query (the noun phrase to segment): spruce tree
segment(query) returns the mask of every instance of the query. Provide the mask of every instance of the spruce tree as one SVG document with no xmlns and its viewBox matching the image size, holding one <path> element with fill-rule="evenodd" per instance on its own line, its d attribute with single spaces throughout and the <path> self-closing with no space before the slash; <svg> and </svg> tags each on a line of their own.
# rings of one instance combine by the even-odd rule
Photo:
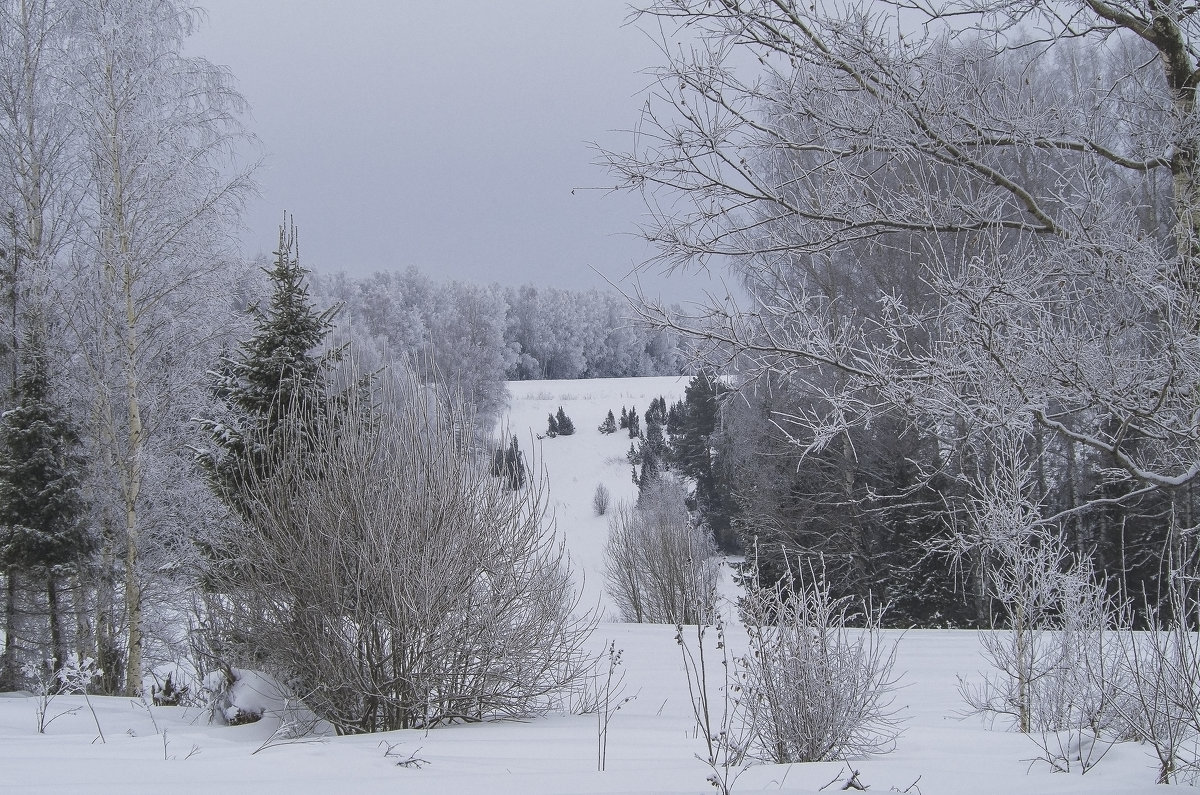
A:
<svg viewBox="0 0 1200 795">
<path fill-rule="evenodd" d="M 630 439 L 636 439 L 641 437 L 640 419 L 635 407 L 630 412 L 628 416 L 628 434 Z"/>
<path fill-rule="evenodd" d="M 53 399 L 44 344 L 37 335 L 27 336 L 21 358 L 21 368 L 12 394 L 16 405 L 0 417 L 0 562 L 8 574 L 11 597 L 15 595 L 15 574 L 42 576 L 47 596 L 54 672 L 62 667 L 64 648 L 59 618 L 58 579 L 91 554 L 94 544 L 83 522 L 84 503 L 80 487 L 85 463 L 78 452 L 79 436 L 63 410 Z M 7 654 L 9 665 L 16 662 Z"/>
<path fill-rule="evenodd" d="M 623 405 L 622 409 L 618 427 L 623 430 L 628 429 L 629 425 L 629 416 L 628 411 Z"/>
<path fill-rule="evenodd" d="M 517 437 L 513 435 L 509 446 L 505 453 L 505 469 L 509 488 L 515 491 L 524 487 L 526 473 L 523 455 L 519 449 Z"/>
<path fill-rule="evenodd" d="M 523 456 L 519 449 L 517 437 L 513 435 L 507 447 L 498 447 L 493 456 L 491 472 L 492 476 L 505 478 L 507 487 L 512 490 L 518 490 L 524 487 L 526 474 Z"/>
<path fill-rule="evenodd" d="M 215 448 L 201 452 L 198 458 L 216 493 L 238 511 L 249 481 L 266 475 L 268 457 L 263 449 L 289 415 L 322 412 L 327 405 L 326 380 L 333 356 L 322 350 L 338 307 L 319 312 L 313 306 L 306 281 L 307 271 L 299 263 L 295 226 L 281 226 L 279 244 L 272 267 L 264 269 L 271 281 L 272 293 L 265 311 L 255 305 L 255 332 L 251 338 L 241 343 L 235 355 L 223 359 L 215 380 L 215 393 L 225 407 L 220 417 L 201 420 L 201 426 L 211 437 Z"/>
<path fill-rule="evenodd" d="M 557 411 L 556 420 L 558 434 L 565 436 L 574 434 L 575 430 L 572 420 L 566 414 L 563 408 L 560 406 Z"/>
<path fill-rule="evenodd" d="M 636 480 L 639 491 L 639 502 L 642 495 L 646 493 L 650 486 L 661 478 L 660 461 L 651 448 L 643 445 L 642 454 L 642 467 L 639 475 Z"/>
<path fill-rule="evenodd" d="M 648 422 L 646 430 L 645 439 L 643 445 L 653 451 L 656 457 L 666 463 L 667 461 L 667 447 L 662 425 L 656 422 Z"/>
<path fill-rule="evenodd" d="M 598 428 L 600 433 L 607 435 L 615 433 L 617 429 L 616 420 L 613 412 L 610 408 L 605 419 Z"/>
<path fill-rule="evenodd" d="M 739 508 L 733 496 L 732 472 L 726 461 L 724 446 L 730 442 L 720 434 L 720 401 L 723 389 L 715 375 L 702 372 L 692 378 L 685 390 L 685 401 L 672 406 L 668 414 L 669 445 L 667 451 L 670 462 L 695 482 L 694 494 L 701 520 L 711 529 L 720 549 L 734 551 L 738 543 L 731 524 Z"/>
<path fill-rule="evenodd" d="M 548 415 L 548 423 L 547 436 L 554 439 L 559 433 L 558 423 L 554 414 L 552 413 Z"/>
</svg>

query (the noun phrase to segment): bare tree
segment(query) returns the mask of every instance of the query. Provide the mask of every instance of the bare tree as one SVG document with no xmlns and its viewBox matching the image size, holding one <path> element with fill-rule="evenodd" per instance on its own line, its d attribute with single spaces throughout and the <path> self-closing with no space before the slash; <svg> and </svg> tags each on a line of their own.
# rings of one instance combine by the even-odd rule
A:
<svg viewBox="0 0 1200 795">
<path fill-rule="evenodd" d="M 685 506 L 687 490 L 681 483 L 665 475 L 646 488 L 636 506 L 619 501 L 609 523 L 609 538 L 605 548 L 605 574 L 607 589 L 623 620 L 634 622 L 688 624 L 700 624 L 710 620 L 707 614 L 717 582 L 719 565 L 714 541 L 704 529 L 693 524 Z"/>
<path fill-rule="evenodd" d="M 690 319 L 655 303 L 643 306 L 648 320 L 704 340 L 721 363 L 735 356 L 746 371 L 779 370 L 809 381 L 816 408 L 777 418 L 806 449 L 820 450 L 885 409 L 916 418 L 949 437 L 984 439 L 992 427 L 1044 434 L 1110 461 L 1109 480 L 1123 480 L 1122 500 L 1188 483 L 1200 472 L 1200 428 L 1192 388 L 1200 375 L 1195 334 L 1200 325 L 1197 147 L 1195 104 L 1197 19 L 1185 5 L 1123 2 L 887 2 L 850 6 L 789 0 L 661 0 L 645 13 L 687 31 L 693 47 L 665 47 L 667 60 L 638 128 L 635 151 L 603 155 L 628 187 L 645 191 L 655 220 L 644 230 L 668 268 L 730 264 L 751 289 L 749 305 L 724 298 Z M 898 264 L 905 282 L 822 281 L 829 262 L 853 260 L 864 251 Z M 871 305 L 870 312 L 847 311 L 847 302 Z"/>
<path fill-rule="evenodd" d="M 411 372 L 394 382 L 388 374 L 371 388 L 352 389 L 323 412 L 310 407 L 291 413 L 271 439 L 260 441 L 272 465 L 247 477 L 244 530 L 229 539 L 224 563 L 212 575 L 215 596 L 205 617 L 213 658 L 232 664 L 264 668 L 295 687 L 308 706 L 342 733 L 370 732 L 462 721 L 527 717 L 547 709 L 566 690 L 584 682 L 592 666 L 583 646 L 595 623 L 587 613 L 575 614 L 577 600 L 565 554 L 546 522 L 544 479 L 515 491 L 490 474 L 490 451 L 473 447 L 470 414 L 462 402 L 421 384 Z"/>
<path fill-rule="evenodd" d="M 183 56 L 183 46 L 195 23 L 194 10 L 172 1 L 88 0 L 78 5 L 74 19 L 69 106 L 75 109 L 85 171 L 84 232 L 75 238 L 72 252 L 75 269 L 67 312 L 87 378 L 92 407 L 92 435 L 100 472 L 112 474 L 110 480 L 96 484 L 105 509 L 103 556 L 109 574 L 123 580 L 120 595 L 99 594 L 97 625 L 102 635 L 124 624 L 125 692 L 139 692 L 142 686 L 143 611 L 147 582 L 155 576 L 142 562 L 143 547 L 154 541 L 146 512 L 155 492 L 167 485 L 146 479 L 148 462 L 155 456 L 189 455 L 178 432 L 198 410 L 187 402 L 200 390 L 211 351 L 204 350 L 221 328 L 214 317 L 229 305 L 221 295 L 236 215 L 250 185 L 247 171 L 236 164 L 237 146 L 247 138 L 238 117 L 245 107 L 227 72 L 202 59 Z"/>
</svg>

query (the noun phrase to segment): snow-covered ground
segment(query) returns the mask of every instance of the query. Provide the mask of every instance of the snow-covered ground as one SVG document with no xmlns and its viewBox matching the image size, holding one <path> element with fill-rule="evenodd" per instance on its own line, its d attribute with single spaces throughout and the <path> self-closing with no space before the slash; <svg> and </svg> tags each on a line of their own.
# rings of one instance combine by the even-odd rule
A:
<svg viewBox="0 0 1200 795">
<path fill-rule="evenodd" d="M 625 695 L 637 695 L 610 720 L 606 771 L 597 771 L 597 716 L 565 713 L 530 722 L 471 725 L 304 742 L 269 742 L 276 720 L 236 727 L 210 726 L 200 709 L 152 708 L 129 698 L 91 698 L 95 719 L 81 697 L 60 697 L 49 705 L 48 718 L 78 707 L 52 721 L 44 734 L 37 734 L 36 699 L 16 694 L 0 694 L 0 792 L 123 793 L 206 792 L 289 793 L 365 792 L 464 793 L 702 793 L 714 791 L 705 780 L 709 770 L 693 756 L 700 750 L 673 627 L 600 623 L 592 642 L 598 651 L 611 642 L 624 651 Z M 842 763 L 751 767 L 737 782 L 736 791 L 839 792 L 852 768 L 873 792 L 901 791 L 921 795 L 976 793 L 1147 793 L 1164 791 L 1153 785 L 1156 764 L 1147 748 L 1134 744 L 1117 745 L 1088 775 L 1054 773 L 1033 760 L 1040 752 L 1027 737 L 988 728 L 977 719 L 960 720 L 956 676 L 974 676 L 983 666 L 975 632 L 920 630 L 891 636 L 899 639 L 898 669 L 905 674 L 897 700 L 908 722 L 894 754 Z M 601 573 L 607 520 L 594 516 L 591 506 L 595 486 L 602 481 L 617 499 L 630 499 L 635 492 L 624 456 L 630 441 L 623 433 L 603 437 L 596 429 L 610 408 L 619 416 L 622 405 L 644 412 L 652 398 L 663 395 L 669 404 L 683 395 L 686 379 L 655 378 L 513 383 L 508 427 L 547 475 L 558 526 L 580 576 L 585 602 L 607 610 Z M 560 404 L 577 426 L 575 436 L 535 440 Z M 425 762 L 418 767 L 395 764 L 412 756 Z M 98 740 L 97 721 L 106 741 Z"/>
</svg>

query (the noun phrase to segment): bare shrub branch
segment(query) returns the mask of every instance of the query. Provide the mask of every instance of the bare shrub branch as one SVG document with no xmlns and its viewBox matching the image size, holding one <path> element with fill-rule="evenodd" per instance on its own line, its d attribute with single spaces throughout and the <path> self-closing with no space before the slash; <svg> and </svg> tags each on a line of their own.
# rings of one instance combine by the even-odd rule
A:
<svg viewBox="0 0 1200 795">
<path fill-rule="evenodd" d="M 595 622 L 590 614 L 574 615 L 577 600 L 563 547 L 554 538 L 546 522 L 544 477 L 515 492 L 489 473 L 489 457 L 472 442 L 471 415 L 460 401 L 405 377 L 378 381 L 368 388 L 351 389 L 327 412 L 298 412 L 275 438 L 262 440 L 271 475 L 250 480 L 246 526 L 230 541 L 231 563 L 215 573 L 216 592 L 207 615 L 217 631 L 208 633 L 216 655 L 272 672 L 340 733 L 369 732 L 461 721 L 526 717 L 547 709 L 561 691 L 582 682 L 590 665 L 583 646 Z"/>
</svg>

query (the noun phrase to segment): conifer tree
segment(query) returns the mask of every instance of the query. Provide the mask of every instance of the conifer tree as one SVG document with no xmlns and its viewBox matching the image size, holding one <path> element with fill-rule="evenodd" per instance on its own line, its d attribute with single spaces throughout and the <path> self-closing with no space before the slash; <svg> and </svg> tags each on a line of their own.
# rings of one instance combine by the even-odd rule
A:
<svg viewBox="0 0 1200 795">
<path fill-rule="evenodd" d="M 497 448 L 494 454 L 491 471 L 493 476 L 505 478 L 509 490 L 519 490 L 525 486 L 526 472 L 523 456 L 519 449 L 517 437 L 513 434 L 509 446 Z"/>
<path fill-rule="evenodd" d="M 661 478 L 660 460 L 649 446 L 643 445 L 641 458 L 642 466 L 640 473 L 636 480 L 639 491 L 639 500 L 646 493 L 650 486 Z"/>
<path fill-rule="evenodd" d="M 640 438 L 642 434 L 640 424 L 640 419 L 635 406 L 630 412 L 628 416 L 628 432 L 629 438 L 634 439 Z"/>
<path fill-rule="evenodd" d="M 612 434 L 616 432 L 617 428 L 616 420 L 613 412 L 610 408 L 605 419 L 598 428 L 599 432 L 606 435 Z"/>
<path fill-rule="evenodd" d="M 555 415 L 552 413 L 548 415 L 548 424 L 547 437 L 553 438 L 559 435 L 560 430 Z"/>
<path fill-rule="evenodd" d="M 566 414 L 561 405 L 558 409 L 556 417 L 557 423 L 557 431 L 559 435 L 570 435 L 574 434 L 575 430 L 573 422 Z"/>
<path fill-rule="evenodd" d="M 95 545 L 82 520 L 84 504 L 80 488 L 85 463 L 77 450 L 80 437 L 61 407 L 53 401 L 44 342 L 35 334 L 28 335 L 21 355 L 22 365 L 13 393 L 15 406 L 0 417 L 0 562 L 8 574 L 11 606 L 17 574 L 43 577 L 48 606 L 54 672 L 61 668 L 65 652 L 59 617 L 58 579 L 90 554 Z M 6 660 L 9 666 L 15 664 L 10 647 L 6 647 Z M 9 632 L 13 617 L 6 616 Z"/>
<path fill-rule="evenodd" d="M 322 411 L 327 402 L 326 377 L 335 355 L 322 350 L 338 307 L 319 312 L 314 308 L 306 281 L 307 271 L 300 265 L 295 225 L 282 225 L 273 267 L 265 269 L 273 288 L 267 309 L 253 308 L 256 318 L 254 336 L 240 344 L 237 354 L 223 360 L 216 381 L 216 393 L 226 407 L 222 417 L 201 420 L 201 427 L 210 434 L 216 449 L 200 452 L 199 459 L 215 491 L 236 510 L 251 472 L 263 477 L 267 458 L 259 445 L 270 439 L 289 415 L 308 416 Z"/>
<path fill-rule="evenodd" d="M 653 451 L 654 455 L 665 463 L 667 462 L 667 448 L 662 425 L 656 422 L 648 422 L 646 430 L 645 439 L 643 445 L 647 448 Z"/>
<path fill-rule="evenodd" d="M 623 405 L 618 427 L 623 430 L 628 429 L 629 425 L 629 416 L 628 411 Z"/>
</svg>

